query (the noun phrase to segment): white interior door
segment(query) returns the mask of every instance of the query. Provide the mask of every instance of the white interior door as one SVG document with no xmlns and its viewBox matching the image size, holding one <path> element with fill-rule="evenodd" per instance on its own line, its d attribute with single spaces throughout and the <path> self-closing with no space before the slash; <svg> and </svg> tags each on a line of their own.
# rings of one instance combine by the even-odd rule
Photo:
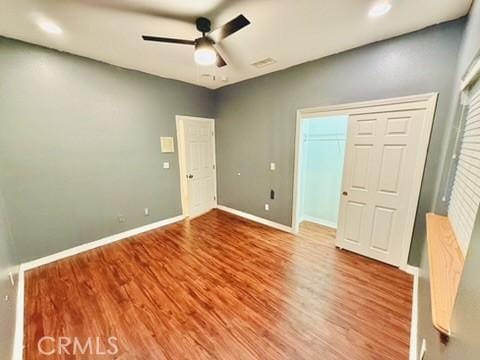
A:
<svg viewBox="0 0 480 360">
<path fill-rule="evenodd" d="M 420 179 L 423 174 L 427 139 L 422 139 L 425 133 L 424 128 L 428 122 L 427 116 L 428 112 L 424 109 L 409 109 L 402 105 L 397 109 L 393 105 L 377 108 L 375 112 L 350 116 L 347 139 L 345 163 L 342 188 L 344 193 L 341 200 L 337 238 L 337 246 L 399 267 L 406 236 L 411 237 L 413 226 L 413 219 L 418 201 Z"/>
<path fill-rule="evenodd" d="M 216 206 L 216 192 L 215 179 L 216 173 L 214 159 L 214 121 L 210 119 L 192 120 L 194 119 L 184 119 L 183 124 L 185 144 L 185 167 L 187 180 L 188 198 L 189 216 L 194 217 L 203 214 Z"/>
</svg>

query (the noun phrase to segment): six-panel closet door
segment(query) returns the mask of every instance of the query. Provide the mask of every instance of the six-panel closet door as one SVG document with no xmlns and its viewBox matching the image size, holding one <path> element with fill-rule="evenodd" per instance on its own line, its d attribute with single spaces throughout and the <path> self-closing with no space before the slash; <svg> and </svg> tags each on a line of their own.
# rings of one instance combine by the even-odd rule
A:
<svg viewBox="0 0 480 360">
<path fill-rule="evenodd" d="M 339 219 L 336 245 L 340 247 L 396 266 L 400 265 L 403 240 L 412 235 L 407 212 L 413 198 L 419 200 L 412 192 L 416 191 L 412 177 L 418 172 L 419 156 L 423 156 L 419 150 L 421 137 L 426 119 L 426 109 L 406 109 L 400 105 L 398 110 L 387 105 L 384 111 L 379 110 L 375 112 L 350 116 L 348 130 Z"/>
</svg>

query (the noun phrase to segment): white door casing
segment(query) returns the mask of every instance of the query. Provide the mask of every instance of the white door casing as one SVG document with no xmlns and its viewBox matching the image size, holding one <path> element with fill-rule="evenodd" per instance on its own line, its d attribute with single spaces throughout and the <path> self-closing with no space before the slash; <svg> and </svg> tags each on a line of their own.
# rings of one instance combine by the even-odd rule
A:
<svg viewBox="0 0 480 360">
<path fill-rule="evenodd" d="M 336 242 L 337 246 L 399 267 L 408 272 L 408 258 L 428 146 L 438 94 L 426 94 L 396 98 L 299 110 L 297 117 L 297 149 L 295 163 L 294 208 L 292 221 L 294 228 L 298 226 L 295 209 L 297 200 L 299 148 L 301 122 L 305 119 L 321 116 L 349 115 L 349 121 L 342 189 L 347 195 L 342 196 Z"/>
<path fill-rule="evenodd" d="M 184 214 L 192 218 L 207 212 L 216 206 L 216 184 L 214 120 L 209 119 L 186 117 L 177 117 L 177 127 L 180 122 L 179 131 L 179 148 L 182 148 L 179 153 L 180 165 L 180 174 L 183 182 L 182 191 Z"/>
</svg>

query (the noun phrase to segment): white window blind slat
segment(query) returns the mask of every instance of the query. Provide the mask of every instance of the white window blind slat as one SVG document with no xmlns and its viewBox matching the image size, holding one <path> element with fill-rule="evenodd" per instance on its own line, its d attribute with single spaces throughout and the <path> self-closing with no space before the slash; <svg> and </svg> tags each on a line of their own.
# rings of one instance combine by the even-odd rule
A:
<svg viewBox="0 0 480 360">
<path fill-rule="evenodd" d="M 462 216 L 455 216 L 450 219 L 453 228 L 456 235 L 458 239 L 468 236 L 468 232 L 467 229 L 468 227 L 466 219 Z M 453 202 L 450 208 L 450 211 L 458 215 L 463 215 L 463 210 L 458 208 L 457 206 L 457 202 Z"/>
<path fill-rule="evenodd" d="M 470 99 L 468 111 L 460 139 L 460 148 L 458 152 L 458 161 L 449 204 L 448 215 L 457 238 L 464 253 L 467 251 L 480 203 L 480 82 L 477 82 L 470 93 Z"/>
</svg>

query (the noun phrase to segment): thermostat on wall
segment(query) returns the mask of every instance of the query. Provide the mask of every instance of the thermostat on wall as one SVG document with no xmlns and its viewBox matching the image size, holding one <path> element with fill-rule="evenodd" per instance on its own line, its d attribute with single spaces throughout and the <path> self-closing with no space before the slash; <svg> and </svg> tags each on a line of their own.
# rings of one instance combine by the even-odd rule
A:
<svg viewBox="0 0 480 360">
<path fill-rule="evenodd" d="M 161 142 L 161 149 L 162 153 L 173 153 L 174 151 L 174 141 L 173 137 L 162 137 L 160 138 Z"/>
</svg>

